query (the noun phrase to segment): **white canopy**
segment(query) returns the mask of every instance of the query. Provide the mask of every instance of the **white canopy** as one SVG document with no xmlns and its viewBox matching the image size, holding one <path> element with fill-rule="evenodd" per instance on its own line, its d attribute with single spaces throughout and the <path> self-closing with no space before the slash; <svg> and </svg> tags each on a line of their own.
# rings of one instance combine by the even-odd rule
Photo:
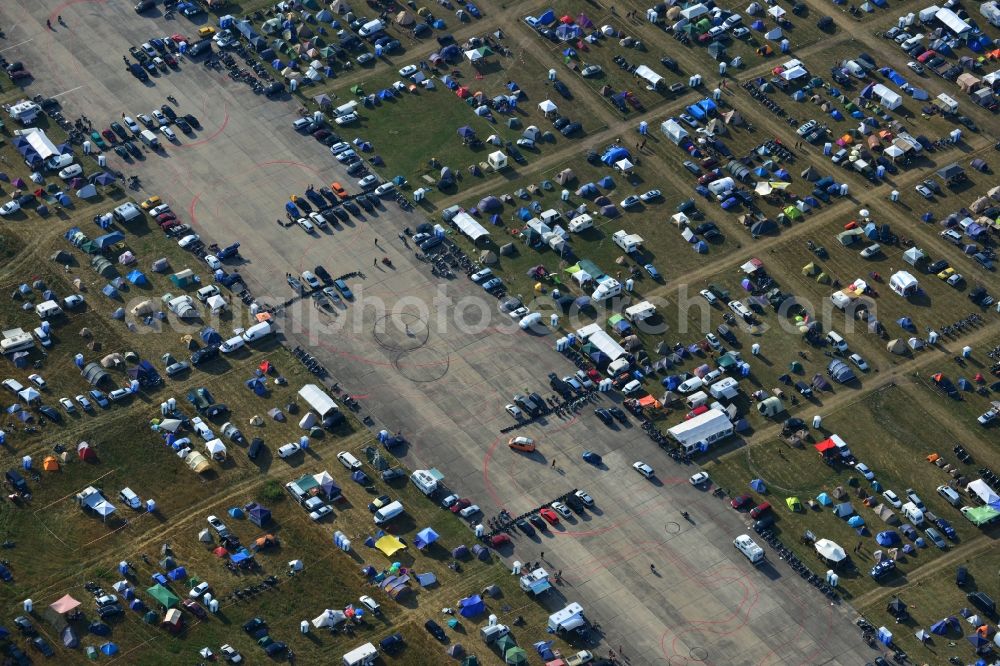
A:
<svg viewBox="0 0 1000 666">
<path fill-rule="evenodd" d="M 544 114 L 554 113 L 558 111 L 558 106 L 550 100 L 547 99 L 539 103 L 538 107 Z"/>
<path fill-rule="evenodd" d="M 801 66 L 797 66 L 785 70 L 780 74 L 781 78 L 787 81 L 802 77 L 808 73 L 806 69 Z"/>
<path fill-rule="evenodd" d="M 213 312 L 218 311 L 224 309 L 227 305 L 225 298 L 220 294 L 216 294 L 207 299 L 207 304 Z"/>
<path fill-rule="evenodd" d="M 846 553 L 843 548 L 834 542 L 827 539 L 821 539 L 815 542 L 816 551 L 825 559 L 832 562 L 840 562 L 846 558 Z"/>
<path fill-rule="evenodd" d="M 216 438 L 207 442 L 205 446 L 209 453 L 213 457 L 226 457 L 227 450 L 221 439 Z"/>
<path fill-rule="evenodd" d="M 485 229 L 482 225 L 466 212 L 461 211 L 452 218 L 452 222 L 456 225 L 461 232 L 468 237 L 475 243 L 481 238 L 490 236 L 489 231 Z"/>
</svg>

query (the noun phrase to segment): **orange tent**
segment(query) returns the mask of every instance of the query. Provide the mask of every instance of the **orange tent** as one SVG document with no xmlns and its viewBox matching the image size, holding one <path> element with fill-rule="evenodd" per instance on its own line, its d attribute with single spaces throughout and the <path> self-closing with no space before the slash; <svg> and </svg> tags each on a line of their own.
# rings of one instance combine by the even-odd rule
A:
<svg viewBox="0 0 1000 666">
<path fill-rule="evenodd" d="M 662 407 L 662 404 L 651 395 L 647 395 L 639 399 L 638 402 L 639 405 L 644 408 L 652 408 L 657 409 Z"/>
<path fill-rule="evenodd" d="M 58 471 L 60 468 L 59 464 L 57 460 L 54 456 L 47 456 L 43 462 L 43 471 Z"/>
</svg>

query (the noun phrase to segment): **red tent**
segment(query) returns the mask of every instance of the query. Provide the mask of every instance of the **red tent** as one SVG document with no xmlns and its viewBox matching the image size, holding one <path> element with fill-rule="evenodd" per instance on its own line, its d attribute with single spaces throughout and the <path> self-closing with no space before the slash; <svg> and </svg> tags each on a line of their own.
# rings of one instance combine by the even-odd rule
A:
<svg viewBox="0 0 1000 666">
<path fill-rule="evenodd" d="M 79 459 L 85 461 L 96 461 L 97 458 L 96 453 L 86 442 L 81 442 L 78 446 L 77 450 Z"/>
<path fill-rule="evenodd" d="M 571 25 L 574 23 L 574 19 L 570 16 L 568 15 L 564 15 L 560 20 L 561 23 L 567 25 Z"/>
<path fill-rule="evenodd" d="M 825 455 L 836 448 L 836 446 L 831 437 L 824 440 L 814 445 L 814 447 L 820 454 Z"/>
<path fill-rule="evenodd" d="M 456 95 L 462 99 L 464 99 L 470 95 L 470 92 L 468 88 L 463 86 L 456 89 Z"/>
</svg>

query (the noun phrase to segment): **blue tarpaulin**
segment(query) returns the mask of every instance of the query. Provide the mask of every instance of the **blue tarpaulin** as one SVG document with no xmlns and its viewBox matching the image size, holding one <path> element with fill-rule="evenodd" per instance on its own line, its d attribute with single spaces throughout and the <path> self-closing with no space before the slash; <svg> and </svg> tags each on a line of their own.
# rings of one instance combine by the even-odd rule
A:
<svg viewBox="0 0 1000 666">
<path fill-rule="evenodd" d="M 608 148 L 602 156 L 601 161 L 608 166 L 612 166 L 617 162 L 623 159 L 630 159 L 630 154 L 628 150 L 616 145 Z"/>
<path fill-rule="evenodd" d="M 432 528 L 428 527 L 420 531 L 415 537 L 414 544 L 418 549 L 422 549 L 437 541 L 438 535 Z"/>
</svg>

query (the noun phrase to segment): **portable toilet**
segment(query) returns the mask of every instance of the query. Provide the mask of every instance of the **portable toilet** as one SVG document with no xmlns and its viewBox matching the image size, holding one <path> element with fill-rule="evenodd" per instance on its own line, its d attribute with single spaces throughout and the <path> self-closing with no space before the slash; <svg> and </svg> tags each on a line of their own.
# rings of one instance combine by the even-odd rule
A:
<svg viewBox="0 0 1000 666">
<path fill-rule="evenodd" d="M 754 343 L 751 347 L 751 351 L 752 355 L 756 356 L 759 355 L 760 351 L 760 344 L 758 343 Z"/>
<path fill-rule="evenodd" d="M 151 513 L 156 511 L 156 504 L 155 500 L 151 499 L 147 499 L 146 504 L 146 508 L 147 512 Z"/>
<path fill-rule="evenodd" d="M 949 134 L 950 139 L 952 143 L 957 143 L 961 140 L 962 134 L 962 130 L 958 128 L 954 128 Z"/>
<path fill-rule="evenodd" d="M 557 329 L 558 325 L 559 319 L 558 315 L 554 313 L 550 315 L 550 326 Z"/>
<path fill-rule="evenodd" d="M 33 600 L 29 598 L 23 601 L 23 610 L 27 613 L 31 613 L 33 608 Z"/>
<path fill-rule="evenodd" d="M 725 75 L 727 68 L 727 63 L 724 61 L 720 62 L 719 61 L 718 70 L 720 75 Z M 719 100 L 719 96 L 714 99 Z"/>
<path fill-rule="evenodd" d="M 964 346 L 962 350 L 962 354 L 963 358 L 970 358 L 972 353 L 972 350 L 971 346 Z"/>
<path fill-rule="evenodd" d="M 304 635 L 309 633 L 309 622 L 306 620 L 302 620 L 300 623 L 300 632 Z"/>
<path fill-rule="evenodd" d="M 548 80 L 550 81 L 554 81 L 557 79 L 557 75 L 556 70 L 553 68 L 548 71 Z"/>
<path fill-rule="evenodd" d="M 828 142 L 825 142 L 823 148 L 823 155 L 826 156 L 830 156 L 832 152 L 832 143 Z"/>
<path fill-rule="evenodd" d="M 99 166 L 104 168 L 107 164 L 107 159 L 105 155 L 100 153 L 97 157 L 97 161 Z"/>
<path fill-rule="evenodd" d="M 898 202 L 899 200 L 900 194 L 898 190 L 892 190 L 890 193 L 890 201 L 894 202 Z"/>
<path fill-rule="evenodd" d="M 629 292 L 633 291 L 634 287 L 634 279 L 630 278 L 626 280 L 625 285 L 625 290 Z"/>
<path fill-rule="evenodd" d="M 812 427 L 816 429 L 820 428 L 822 423 L 822 419 L 821 415 L 815 415 L 812 420 Z"/>
</svg>

